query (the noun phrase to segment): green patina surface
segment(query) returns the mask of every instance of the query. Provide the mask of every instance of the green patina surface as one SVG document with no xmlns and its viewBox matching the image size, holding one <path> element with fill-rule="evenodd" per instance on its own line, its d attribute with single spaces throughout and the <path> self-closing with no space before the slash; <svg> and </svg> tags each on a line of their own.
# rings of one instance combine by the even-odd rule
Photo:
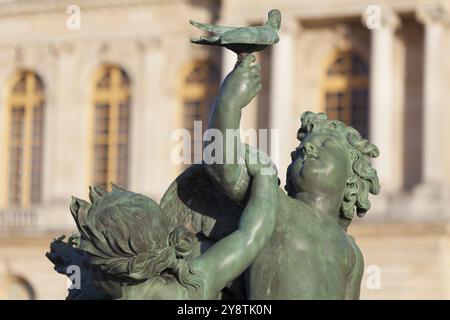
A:
<svg viewBox="0 0 450 320">
<path fill-rule="evenodd" d="M 267 46 L 275 44 L 279 42 L 278 32 L 281 25 L 281 14 L 279 10 L 274 9 L 269 12 L 267 22 L 261 26 L 239 27 L 230 27 L 207 24 L 200 23 L 192 20 L 190 22 L 192 25 L 202 30 L 212 33 L 214 35 L 208 36 L 203 36 L 191 39 L 191 42 L 196 44 L 207 45 L 221 46 L 233 51 L 239 55 L 239 62 L 248 54 L 265 49 Z"/>
<path fill-rule="evenodd" d="M 298 133 L 299 145 L 292 153 L 292 162 L 288 168 L 285 191 L 278 187 L 277 172 L 267 155 L 224 134 L 223 147 L 224 157 L 230 156 L 233 162 L 192 165 L 170 185 L 159 205 L 148 197 L 113 186 L 110 193 L 95 187 L 90 189 L 90 202 L 74 198 L 69 206 L 80 233 L 65 242 L 63 237 L 54 241 L 47 256 L 54 264 L 57 272 L 67 275 L 69 266 L 78 266 L 81 270 L 81 286 L 69 290 L 69 299 L 358 299 L 363 271 L 363 257 L 353 238 L 347 234 L 347 228 L 356 214 L 361 217 L 370 209 L 369 194 L 378 194 L 380 188 L 376 172 L 371 166 L 370 159 L 378 156 L 378 148 L 361 137 L 357 131 L 341 122 L 328 120 L 325 114 L 308 112 L 302 115 Z M 233 28 L 191 23 L 216 35 L 194 39 L 194 43 L 224 46 L 240 54 L 240 61 L 223 81 L 208 128 L 222 131 L 239 129 L 242 111 L 262 89 L 260 69 L 251 53 L 277 42 L 281 16 L 278 10 L 271 10 L 267 24 L 262 26 Z"/>
</svg>

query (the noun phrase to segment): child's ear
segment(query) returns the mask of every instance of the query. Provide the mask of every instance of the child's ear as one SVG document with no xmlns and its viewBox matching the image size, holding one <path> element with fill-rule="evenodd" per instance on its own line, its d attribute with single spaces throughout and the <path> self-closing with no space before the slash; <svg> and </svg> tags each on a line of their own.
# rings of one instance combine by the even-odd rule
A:
<svg viewBox="0 0 450 320">
<path fill-rule="evenodd" d="M 191 231 L 184 226 L 179 226 L 173 230 L 169 235 L 169 245 L 174 248 L 177 256 L 180 257 L 186 257 L 192 252 L 196 237 Z"/>
<path fill-rule="evenodd" d="M 353 218 L 354 212 L 354 207 L 357 199 L 358 191 L 358 182 L 357 177 L 355 174 L 351 174 L 347 179 L 345 189 L 343 201 L 341 208 L 341 214 L 346 218 L 351 220 Z"/>
</svg>

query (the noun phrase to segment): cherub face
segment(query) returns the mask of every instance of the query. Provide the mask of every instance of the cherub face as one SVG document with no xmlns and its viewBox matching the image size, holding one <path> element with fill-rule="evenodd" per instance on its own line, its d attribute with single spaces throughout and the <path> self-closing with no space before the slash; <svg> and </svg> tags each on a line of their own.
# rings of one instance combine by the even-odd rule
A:
<svg viewBox="0 0 450 320">
<path fill-rule="evenodd" d="M 328 194 L 343 193 L 345 189 L 347 179 L 350 173 L 351 163 L 345 143 L 339 134 L 330 129 L 323 129 L 306 136 L 299 147 L 293 154 L 293 161 L 288 169 L 287 184 L 286 188 L 291 193 L 298 193 L 302 192 L 325 195 Z"/>
</svg>

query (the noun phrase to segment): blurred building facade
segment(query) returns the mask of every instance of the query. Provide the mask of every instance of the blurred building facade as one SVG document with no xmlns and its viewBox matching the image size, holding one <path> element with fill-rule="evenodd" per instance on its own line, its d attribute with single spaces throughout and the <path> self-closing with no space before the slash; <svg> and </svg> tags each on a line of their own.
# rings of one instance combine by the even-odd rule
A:
<svg viewBox="0 0 450 320">
<path fill-rule="evenodd" d="M 192 132 L 194 120 L 206 121 L 221 79 L 232 69 L 236 58 L 232 53 L 191 45 L 187 39 L 199 33 L 186 22 L 190 19 L 227 25 L 252 25 L 264 22 L 267 12 L 275 6 L 283 12 L 281 42 L 257 56 L 263 68 L 264 90 L 244 111 L 243 128 L 279 129 L 276 145 L 279 170 L 282 174 L 290 161 L 290 152 L 297 146 L 296 135 L 302 111 L 322 112 L 351 124 L 380 148 L 381 156 L 374 161 L 382 186 L 381 195 L 372 198 L 372 209 L 365 218 L 354 222 L 350 228 L 365 256 L 366 272 L 362 285 L 362 298 L 408 299 L 413 298 L 450 299 L 450 151 L 445 147 L 450 135 L 450 126 L 445 124 L 450 115 L 450 40 L 450 0 L 349 0 L 344 2 L 333 0 L 227 0 L 217 1 L 173 0 L 78 0 L 80 28 L 76 25 L 78 10 L 67 1 L 45 0 L 38 1 L 0 1 L 0 298 L 60 299 L 66 296 L 66 278 L 55 273 L 44 255 L 51 240 L 63 233 L 70 234 L 75 228 L 68 210 L 71 195 L 87 198 L 87 186 L 94 184 L 106 185 L 109 180 L 158 200 L 170 183 L 186 167 L 172 162 L 174 146 L 172 135 L 177 128 L 185 128 Z"/>
</svg>

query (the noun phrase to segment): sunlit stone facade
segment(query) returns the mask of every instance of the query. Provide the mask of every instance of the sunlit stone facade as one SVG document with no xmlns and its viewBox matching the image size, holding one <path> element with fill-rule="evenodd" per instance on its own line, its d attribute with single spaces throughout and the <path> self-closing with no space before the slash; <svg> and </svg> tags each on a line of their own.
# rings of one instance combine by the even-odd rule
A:
<svg viewBox="0 0 450 320">
<path fill-rule="evenodd" d="M 187 39 L 199 32 L 188 24 L 188 19 L 232 25 L 260 24 L 273 6 L 279 8 L 283 15 L 280 43 L 257 56 L 263 67 L 264 91 L 244 111 L 243 128 L 278 129 L 277 160 L 282 181 L 292 151 L 297 145 L 296 132 L 300 123 L 300 114 L 305 111 L 324 112 L 353 124 L 380 148 L 381 155 L 375 162 L 382 186 L 381 195 L 372 198 L 372 208 L 364 219 L 357 219 L 349 229 L 365 255 L 366 272 L 362 285 L 362 299 L 381 298 L 450 298 L 450 148 L 446 147 L 450 134 L 447 121 L 450 117 L 450 37 L 449 0 L 350 0 L 345 2 L 334 0 L 247 0 L 199 1 L 177 0 L 79 0 L 81 28 L 70 29 L 66 23 L 74 12 L 67 12 L 69 2 L 52 0 L 30 1 L 0 1 L 0 298 L 62 299 L 66 294 L 66 278 L 55 273 L 44 255 L 52 238 L 75 231 L 68 208 L 71 195 L 86 198 L 88 186 L 98 179 L 124 179 L 127 188 L 159 199 L 169 184 L 185 166 L 174 164 L 171 157 L 175 143 L 171 134 L 178 128 L 191 129 L 193 120 L 205 120 L 219 81 L 236 63 L 233 54 L 192 45 Z M 33 113 L 35 85 L 20 82 L 20 72 L 29 72 L 42 82 L 42 119 Z M 114 121 L 127 124 L 126 135 Z M 14 103 L 13 92 L 24 99 Z M 25 110 L 26 102 L 32 106 L 30 112 Z"/>
</svg>

